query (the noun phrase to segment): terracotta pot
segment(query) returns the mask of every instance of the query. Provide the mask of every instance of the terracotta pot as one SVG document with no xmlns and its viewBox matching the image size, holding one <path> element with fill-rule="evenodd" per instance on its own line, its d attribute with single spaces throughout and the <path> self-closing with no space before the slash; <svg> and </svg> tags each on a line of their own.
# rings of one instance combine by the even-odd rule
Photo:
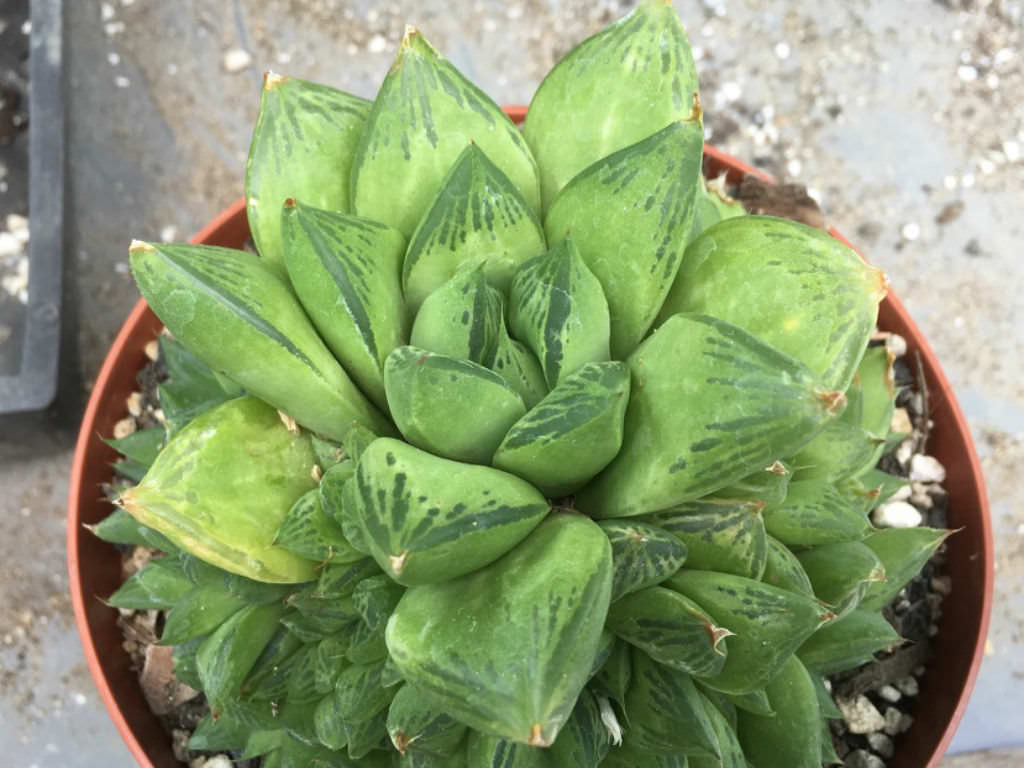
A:
<svg viewBox="0 0 1024 768">
<path fill-rule="evenodd" d="M 955 588 L 946 601 L 935 648 L 938 659 L 923 678 L 913 727 L 898 740 L 897 755 L 887 764 L 892 768 L 935 768 L 947 748 L 964 711 L 980 664 L 989 620 L 993 573 L 993 552 L 988 507 L 980 468 L 965 420 L 935 356 L 900 302 L 890 294 L 881 307 L 879 327 L 905 336 L 911 357 L 919 353 L 929 389 L 931 415 L 935 423 L 928 450 L 946 466 L 950 527 L 962 529 L 949 540 L 948 570 Z M 67 552 L 73 607 L 87 662 L 104 704 L 132 754 L 143 768 L 177 768 L 168 737 L 148 708 L 121 642 L 116 611 L 100 602 L 121 584 L 120 558 L 114 548 L 83 530 L 83 524 L 94 524 L 109 514 L 112 507 L 102 498 L 98 485 L 109 480 L 116 453 L 100 439 L 111 434 L 115 423 L 126 415 L 125 398 L 137 388 L 136 375 L 147 362 L 143 347 L 155 337 L 162 325 L 141 300 L 130 314 L 107 355 L 88 402 L 76 446 L 69 493 Z M 224 211 L 194 238 L 192 242 L 240 248 L 249 234 L 243 200 Z M 734 183 L 748 172 L 770 181 L 766 175 L 711 147 L 705 147 L 705 166 L 714 175 L 727 172 Z M 526 107 L 509 107 L 506 111 L 518 123 L 523 119 Z M 837 231 L 831 234 L 846 242 Z"/>
</svg>

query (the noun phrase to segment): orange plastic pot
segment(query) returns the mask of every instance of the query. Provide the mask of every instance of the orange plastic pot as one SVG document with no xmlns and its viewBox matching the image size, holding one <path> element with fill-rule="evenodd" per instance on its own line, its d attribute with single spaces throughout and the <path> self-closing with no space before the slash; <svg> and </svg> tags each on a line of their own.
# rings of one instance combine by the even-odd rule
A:
<svg viewBox="0 0 1024 768">
<path fill-rule="evenodd" d="M 949 540 L 948 569 L 954 588 L 946 600 L 935 647 L 936 657 L 922 681 L 913 727 L 898 740 L 896 756 L 888 762 L 889 768 L 936 768 L 963 715 L 980 664 L 989 620 L 993 575 L 993 548 L 987 501 L 980 467 L 965 420 L 935 356 L 900 302 L 890 294 L 881 307 L 878 326 L 906 337 L 910 355 L 920 354 L 929 391 L 931 416 L 935 423 L 928 450 L 946 466 L 950 527 L 962 529 Z M 141 300 L 130 314 L 109 351 L 94 386 L 81 425 L 72 468 L 68 506 L 67 553 L 73 608 L 88 665 L 102 700 L 133 756 L 143 768 L 177 768 L 169 737 L 149 709 L 122 646 L 116 611 L 100 600 L 115 591 L 121 581 L 120 556 L 114 548 L 83 530 L 83 524 L 95 524 L 111 512 L 98 487 L 111 478 L 116 453 L 100 439 L 113 433 L 114 424 L 125 416 L 125 398 L 137 388 L 136 375 L 147 362 L 143 347 L 158 334 L 161 324 Z M 250 235 L 243 200 L 224 211 L 195 237 L 192 242 L 239 248 Z M 770 182 L 766 175 L 711 147 L 705 147 L 705 166 L 710 176 L 727 172 L 734 183 L 748 172 Z M 518 123 L 525 117 L 526 107 L 510 107 L 505 110 Z M 846 242 L 837 231 L 831 234 Z"/>
</svg>

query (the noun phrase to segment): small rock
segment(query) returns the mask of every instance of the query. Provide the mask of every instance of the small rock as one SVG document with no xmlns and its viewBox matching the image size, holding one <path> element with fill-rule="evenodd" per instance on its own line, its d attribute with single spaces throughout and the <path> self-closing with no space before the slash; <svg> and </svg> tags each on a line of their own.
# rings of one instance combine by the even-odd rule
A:
<svg viewBox="0 0 1024 768">
<path fill-rule="evenodd" d="M 153 416 L 159 424 L 166 424 L 166 418 L 164 413 L 162 409 L 158 408 L 153 410 Z"/>
<path fill-rule="evenodd" d="M 946 477 L 946 471 L 942 464 L 934 457 L 922 454 L 918 454 L 913 456 L 911 460 L 910 479 L 914 481 L 940 483 L 944 481 Z"/>
<path fill-rule="evenodd" d="M 889 501 L 906 501 L 910 499 L 912 494 L 912 488 L 910 484 L 902 486 L 890 497 Z"/>
<path fill-rule="evenodd" d="M 895 707 L 889 707 L 886 711 L 884 717 L 884 725 L 883 729 L 886 734 L 893 736 L 901 732 L 900 729 L 903 713 Z"/>
<path fill-rule="evenodd" d="M 845 764 L 846 768 L 885 768 L 885 763 L 878 757 L 865 750 L 855 750 L 845 758 Z"/>
<path fill-rule="evenodd" d="M 962 214 L 965 209 L 965 203 L 961 200 L 957 200 L 947 203 L 936 216 L 935 220 L 937 224 L 944 225 L 956 220 Z"/>
<path fill-rule="evenodd" d="M 159 356 L 159 344 L 156 340 L 152 340 L 145 345 L 144 352 L 147 358 L 152 361 L 156 361 Z"/>
<path fill-rule="evenodd" d="M 910 435 L 913 431 L 913 425 L 908 412 L 905 408 L 895 408 L 892 416 L 890 428 L 892 432 Z"/>
<path fill-rule="evenodd" d="M 387 40 L 382 34 L 376 34 L 368 41 L 367 48 L 368 52 L 373 53 L 380 53 L 385 51 L 387 47 Z"/>
<path fill-rule="evenodd" d="M 182 729 L 172 729 L 172 750 L 175 758 L 181 762 L 186 762 L 188 759 L 188 742 L 191 735 L 189 731 Z"/>
<path fill-rule="evenodd" d="M 117 421 L 112 432 L 115 439 L 121 439 L 135 433 L 137 429 L 137 425 L 134 419 L 130 417 Z"/>
<path fill-rule="evenodd" d="M 890 501 L 881 505 L 872 512 L 872 520 L 877 527 L 884 528 L 907 528 L 921 526 L 923 519 L 921 513 L 912 505 L 904 501 Z"/>
<path fill-rule="evenodd" d="M 921 233 L 920 226 L 915 222 L 907 222 L 901 229 L 902 238 L 908 241 L 914 241 L 918 239 Z"/>
<path fill-rule="evenodd" d="M 907 343 L 904 337 L 898 334 L 893 333 L 888 336 L 885 342 L 887 349 L 894 359 L 900 358 L 906 355 L 907 351 Z"/>
<path fill-rule="evenodd" d="M 247 51 L 240 48 L 233 48 L 225 52 L 223 58 L 222 63 L 225 70 L 230 73 L 236 73 L 248 68 L 252 61 L 252 55 Z"/>
<path fill-rule="evenodd" d="M 873 751 L 883 758 L 892 758 L 894 754 L 894 745 L 892 739 L 884 733 L 878 732 L 867 735 L 867 740 L 869 745 Z"/>
<path fill-rule="evenodd" d="M 203 764 L 203 768 L 233 768 L 233 763 L 227 755 L 219 754 L 210 758 Z"/>
<path fill-rule="evenodd" d="M 866 696 L 861 695 L 851 700 L 839 698 L 836 703 L 851 733 L 860 734 L 866 734 L 885 728 L 886 720 Z"/>
<path fill-rule="evenodd" d="M 931 509 L 935 503 L 928 492 L 927 488 L 924 484 L 915 482 L 911 484 L 912 493 L 910 499 L 911 503 L 920 509 Z"/>
<path fill-rule="evenodd" d="M 919 685 L 916 678 L 912 676 L 908 676 L 896 681 L 894 684 L 904 695 L 912 697 L 917 696 L 919 692 Z"/>
<path fill-rule="evenodd" d="M 126 406 L 130 415 L 137 418 L 142 415 L 142 392 L 133 392 L 126 399 Z"/>
<path fill-rule="evenodd" d="M 913 455 L 914 444 L 912 439 L 906 439 L 896 448 L 895 457 L 901 466 L 905 466 L 910 462 Z"/>
<path fill-rule="evenodd" d="M 905 713 L 901 713 L 899 727 L 899 733 L 903 733 L 910 729 L 914 722 L 914 718 L 910 715 Z"/>
<path fill-rule="evenodd" d="M 898 689 L 891 685 L 887 684 L 878 689 L 878 695 L 884 700 L 893 703 L 898 702 L 902 695 Z"/>
<path fill-rule="evenodd" d="M 982 256 L 984 252 L 977 238 L 972 238 L 965 244 L 964 249 L 965 253 L 969 256 L 974 257 Z"/>
</svg>

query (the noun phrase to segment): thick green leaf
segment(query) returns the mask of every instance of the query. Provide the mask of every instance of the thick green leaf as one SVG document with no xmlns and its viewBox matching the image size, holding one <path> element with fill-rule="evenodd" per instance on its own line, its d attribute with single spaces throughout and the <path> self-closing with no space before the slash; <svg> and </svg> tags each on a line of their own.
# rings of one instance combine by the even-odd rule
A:
<svg viewBox="0 0 1024 768">
<path fill-rule="evenodd" d="M 599 521 L 600 526 L 608 537 L 612 546 L 614 574 L 612 592 L 612 602 L 637 591 L 660 584 L 679 569 L 687 559 L 687 547 L 680 539 L 663 529 L 649 524 L 633 520 L 612 520 Z"/>
<path fill-rule="evenodd" d="M 185 643 L 174 646 L 172 653 L 172 665 L 175 678 L 180 682 L 185 684 L 196 690 L 201 690 L 202 683 L 199 677 L 196 655 L 199 647 L 207 636 L 200 636 Z"/>
<path fill-rule="evenodd" d="M 522 397 L 527 409 L 531 409 L 549 393 L 540 364 L 526 346 L 510 337 L 503 324 L 500 329 L 494 359 L 489 368 L 498 374 Z"/>
<path fill-rule="evenodd" d="M 723 176 L 709 182 L 702 176 L 700 185 L 697 192 L 694 221 L 689 237 L 688 243 L 695 239 L 706 230 L 723 219 L 746 215 L 746 211 L 743 205 L 732 198 L 725 192 L 724 187 L 728 180 Z"/>
<path fill-rule="evenodd" d="M 241 397 L 227 402 L 195 419 L 168 443 L 140 485 L 121 494 L 118 503 L 142 523 L 157 529 L 184 550 L 223 569 L 263 582 L 302 582 L 313 578 L 313 563 L 273 544 L 274 538 L 293 501 L 316 485 L 310 475 L 314 460 L 308 436 L 287 430 L 275 410 L 254 397 Z"/>
<path fill-rule="evenodd" d="M 246 607 L 245 601 L 231 594 L 218 585 L 201 585 L 195 587 L 177 601 L 167 615 L 160 641 L 164 645 L 177 645 L 213 631 L 236 613 Z"/>
<path fill-rule="evenodd" d="M 736 634 L 729 639 L 729 653 L 721 673 L 704 679 L 708 686 L 729 694 L 748 693 L 765 687 L 783 667 L 790 656 L 831 615 L 814 599 L 735 575 L 684 569 L 667 581 L 668 586 L 704 606 L 714 614 L 721 626 Z"/>
<path fill-rule="evenodd" d="M 173 553 L 177 551 L 177 547 L 168 539 L 156 530 L 142 524 L 124 509 L 118 508 L 94 526 L 84 525 L 92 534 L 105 541 L 121 545 L 150 547 L 168 553 Z"/>
<path fill-rule="evenodd" d="M 805 666 L 811 675 L 811 679 L 814 686 L 821 714 L 823 719 L 841 719 L 842 715 L 832 697 L 831 693 L 826 687 L 824 678 L 819 675 L 813 673 L 813 671 L 801 657 L 801 661 Z M 827 739 L 831 742 L 831 736 Z"/>
<path fill-rule="evenodd" d="M 553 388 L 587 363 L 608 361 L 609 357 L 609 310 L 601 284 L 581 258 L 574 242 L 567 237 L 545 253 L 526 262 L 516 272 L 510 289 L 509 324 L 514 335 L 525 342 L 537 357 L 549 387 Z"/>
<path fill-rule="evenodd" d="M 252 254 L 213 246 L 144 243 L 135 240 L 131 248 L 131 263 L 136 283 L 149 304 L 171 333 L 212 369 L 225 373 L 250 392 L 291 416 L 298 424 L 340 441 L 355 421 L 382 433 L 389 431 L 388 422 L 362 395 L 324 345 L 289 288 Z"/>
<path fill-rule="evenodd" d="M 843 615 L 855 609 L 871 584 L 886 581 L 885 567 L 871 549 L 861 542 L 846 542 L 823 545 L 796 553 L 812 584 L 815 596 L 832 607 L 835 613 Z"/>
<path fill-rule="evenodd" d="M 193 589 L 194 585 L 175 563 L 173 558 L 164 557 L 153 560 L 140 570 L 130 576 L 107 600 L 108 604 L 119 609 L 138 610 L 165 610 L 173 608 Z"/>
<path fill-rule="evenodd" d="M 467 765 L 476 768 L 481 765 L 490 768 L 553 768 L 550 750 L 505 740 L 498 737 L 481 733 L 475 730 L 470 730 L 466 745 Z"/>
<path fill-rule="evenodd" d="M 697 75 L 685 31 L 672 5 L 655 0 L 646 0 L 628 15 L 575 47 L 547 74 L 533 98 L 524 126 L 524 135 L 540 165 L 543 198 L 546 207 L 573 177 L 598 160 L 646 137 L 674 121 L 685 119 L 690 113 L 697 93 Z"/>
<path fill-rule="evenodd" d="M 338 697 L 332 692 L 319 701 L 314 712 L 314 726 L 318 740 L 331 750 L 340 750 L 345 748 L 347 744 L 347 735 L 344 722 L 337 709 Z"/>
<path fill-rule="evenodd" d="M 607 753 L 611 745 L 611 736 L 608 729 L 602 721 L 600 708 L 594 696 L 585 688 L 581 693 L 573 710 L 572 715 L 549 750 L 552 763 L 560 768 L 592 768 L 599 765 Z"/>
<path fill-rule="evenodd" d="M 116 475 L 124 478 L 131 483 L 140 483 L 148 470 L 147 466 L 131 459 L 122 459 L 111 464 Z"/>
<path fill-rule="evenodd" d="M 705 712 L 712 726 L 719 748 L 720 760 L 706 755 L 694 755 L 689 758 L 689 768 L 746 768 L 746 760 L 734 726 L 712 701 L 710 696 L 701 693 Z"/>
<path fill-rule="evenodd" d="M 672 122 L 656 133 L 594 162 L 571 180 L 551 203 L 544 224 L 549 245 L 571 236 L 583 260 L 602 284 L 610 315 L 610 349 L 612 359 L 622 359 L 629 355 L 648 331 L 677 274 L 692 224 L 703 150 L 703 127 L 698 111 L 692 119 Z"/>
<path fill-rule="evenodd" d="M 748 763 L 754 768 L 821 768 L 822 719 L 811 676 L 795 656 L 791 656 L 766 689 L 772 707 L 776 713 L 774 717 L 766 717 L 743 711 L 739 712 L 738 736 Z"/>
<path fill-rule="evenodd" d="M 870 549 L 882 564 L 886 578 L 884 582 L 869 583 L 861 601 L 861 607 L 866 610 L 879 610 L 890 602 L 899 592 L 921 569 L 953 531 L 921 527 L 909 528 L 891 528 L 876 531 L 863 540 L 863 544 Z"/>
<path fill-rule="evenodd" d="M 285 696 L 286 705 L 308 704 L 312 702 L 318 702 L 322 695 L 317 690 L 316 683 L 319 660 L 318 655 L 319 642 L 309 643 L 294 656 L 290 668 Z M 304 731 L 308 728 L 313 728 L 313 723 L 301 723 L 300 730 Z"/>
<path fill-rule="evenodd" d="M 475 729 L 510 740 L 543 746 L 553 743 L 583 687 L 599 647 L 612 585 L 612 549 L 601 528 L 580 514 L 553 513 L 529 537 L 499 561 L 475 573 L 440 584 L 413 587 L 407 591 L 387 626 L 388 651 L 406 679 L 435 699 L 440 709 Z"/>
<path fill-rule="evenodd" d="M 722 694 L 733 704 L 736 709 L 742 709 L 759 715 L 768 716 L 772 716 L 774 712 L 768 699 L 767 694 L 762 688 L 748 693 L 738 694 Z M 713 689 L 706 689 L 709 696 L 714 693 Z"/>
<path fill-rule="evenodd" d="M 503 323 L 503 300 L 501 294 L 488 284 L 483 262 L 462 269 L 426 297 L 416 314 L 410 337 L 411 345 L 436 353 L 489 366 L 493 361 Z"/>
<path fill-rule="evenodd" d="M 807 668 L 821 675 L 832 675 L 858 666 L 872 659 L 875 653 L 899 645 L 902 641 L 899 635 L 881 614 L 868 610 L 854 610 L 841 618 L 822 627 L 803 643 L 797 653 Z"/>
<path fill-rule="evenodd" d="M 198 415 L 237 395 L 227 391 L 211 369 L 178 341 L 166 335 L 161 335 L 159 339 L 162 360 L 167 370 L 168 378 L 158 386 L 158 397 L 165 419 L 166 432 L 168 439 Z"/>
<path fill-rule="evenodd" d="M 351 599 L 330 606 L 330 601 L 319 601 L 318 605 L 325 602 L 331 609 L 316 613 L 302 613 L 297 610 L 286 614 L 281 620 L 282 624 L 305 643 L 313 645 L 328 637 L 344 632 L 354 635 L 359 622 L 354 617 L 346 615 L 352 608 Z"/>
<path fill-rule="evenodd" d="M 326 694 L 333 691 L 338 677 L 347 665 L 346 656 L 350 643 L 350 639 L 343 631 L 341 634 L 323 639 L 317 645 L 315 660 L 315 689 L 318 694 Z M 331 747 L 336 749 L 341 747 Z"/>
<path fill-rule="evenodd" d="M 536 206 L 521 195 L 512 180 L 493 161 L 495 157 L 482 151 L 474 142 L 460 147 L 461 153 L 439 185 L 432 188 L 436 193 L 422 217 L 416 221 L 402 271 L 402 282 L 406 301 L 413 312 L 418 311 L 425 300 L 465 267 L 482 266 L 488 282 L 505 295 L 516 270 L 521 263 L 543 252 L 546 247 L 541 225 L 535 214 Z M 388 213 L 390 217 L 406 218 L 404 213 Z"/>
<path fill-rule="evenodd" d="M 781 505 L 767 508 L 762 512 L 767 532 L 789 547 L 807 547 L 861 540 L 873 529 L 867 518 L 861 499 L 824 479 L 808 480 L 798 480 L 790 483 L 786 499 Z"/>
<path fill-rule="evenodd" d="M 619 637 L 644 651 L 661 664 L 677 670 L 704 677 L 719 674 L 727 660 L 727 638 L 731 633 L 723 628 L 699 605 L 675 591 L 661 587 L 652 587 L 629 595 L 611 605 L 607 621 L 607 627 Z"/>
<path fill-rule="evenodd" d="M 166 436 L 165 430 L 161 426 L 137 431 L 123 438 L 106 440 L 104 441 L 125 457 L 147 467 L 153 463 L 163 444 Z"/>
<path fill-rule="evenodd" d="M 403 754 L 410 752 L 422 752 L 442 757 L 451 755 L 460 747 L 467 730 L 465 726 L 434 707 L 429 698 L 410 685 L 404 685 L 396 693 L 390 704 L 387 719 L 387 729 L 394 748 Z"/>
<path fill-rule="evenodd" d="M 626 708 L 630 715 L 629 739 L 642 748 L 658 752 L 708 756 L 717 759 L 722 755 L 713 724 L 705 708 L 704 700 L 689 674 L 660 664 L 641 651 L 635 650 L 633 656 L 633 682 L 627 697 Z"/>
<path fill-rule="evenodd" d="M 625 714 L 628 720 L 628 713 L 625 709 L 626 696 L 631 682 L 631 665 L 632 647 L 624 641 L 616 640 L 607 659 L 601 668 L 589 683 L 589 687 L 598 695 L 614 701 Z"/>
<path fill-rule="evenodd" d="M 275 535 L 274 544 L 304 558 L 321 563 L 350 564 L 364 559 L 365 555 L 349 545 L 339 525 L 327 515 L 323 508 L 319 489 L 314 488 L 299 498 L 292 507 Z"/>
<path fill-rule="evenodd" d="M 860 475 L 857 479 L 862 489 L 866 490 L 871 496 L 871 508 L 876 507 L 888 500 L 899 490 L 909 484 L 908 478 L 889 474 L 877 469 L 872 469 Z"/>
<path fill-rule="evenodd" d="M 248 605 L 218 627 L 199 647 L 196 655 L 197 667 L 203 690 L 215 711 L 237 695 L 243 682 L 276 632 L 283 609 L 280 605 Z"/>
<path fill-rule="evenodd" d="M 345 728 L 347 740 L 347 749 L 349 757 L 355 760 L 366 758 L 375 750 L 386 749 L 390 751 L 389 740 L 386 727 L 386 711 L 382 711 L 372 718 L 361 722 L 354 723 L 346 721 Z M 374 757 L 368 758 L 366 762 L 374 766 L 374 760 L 379 760 L 375 765 L 385 768 L 389 767 L 391 762 L 391 754 L 383 755 L 378 754 Z"/>
<path fill-rule="evenodd" d="M 354 213 L 389 224 L 409 236 L 425 214 L 429 220 L 431 203 L 453 164 L 471 144 L 480 149 L 470 154 L 487 157 L 521 195 L 517 219 L 529 217 L 540 210 L 540 192 L 536 164 L 518 130 L 494 102 L 438 53 L 416 29 L 408 28 L 396 58 L 374 102 L 367 127 L 356 154 L 351 183 Z M 506 208 L 501 204 L 490 216 L 506 218 Z M 501 194 L 502 203 L 507 204 L 508 194 Z M 522 237 L 511 237 L 510 242 L 520 242 Z M 415 310 L 419 301 L 410 302 Z"/>
<path fill-rule="evenodd" d="M 355 629 L 347 653 L 347 658 L 354 664 L 369 664 L 386 661 L 388 654 L 385 639 L 385 625 L 371 627 L 363 622 L 359 622 L 354 625 Z"/>
<path fill-rule="evenodd" d="M 785 500 L 789 484 L 793 474 L 791 467 L 784 462 L 777 460 L 769 465 L 709 495 L 706 499 L 742 500 L 760 502 L 766 506 L 780 504 Z"/>
<path fill-rule="evenodd" d="M 679 538 L 686 546 L 688 554 L 685 567 L 700 570 L 714 570 L 760 580 L 765 568 L 767 552 L 765 527 L 761 512 L 764 502 L 754 501 L 736 501 L 708 498 L 684 503 L 650 517 L 651 522 Z"/>
<path fill-rule="evenodd" d="M 361 618 L 372 631 L 384 626 L 400 599 L 405 590 L 401 585 L 397 584 L 384 574 L 362 580 L 356 587 L 352 596 L 353 603 Z"/>
<path fill-rule="evenodd" d="M 686 755 L 678 754 L 667 754 L 645 750 L 636 745 L 628 735 L 621 746 L 612 746 L 605 760 L 601 764 L 601 768 L 688 768 L 688 759 Z"/>
<path fill-rule="evenodd" d="M 580 508 L 597 518 L 632 516 L 658 511 L 713 492 L 770 465 L 779 456 L 790 455 L 814 436 L 843 405 L 842 393 L 826 393 L 808 369 L 735 326 L 707 316 L 677 315 L 666 322 L 627 359 L 634 381 L 626 414 L 624 444 L 629 446 L 577 497 Z"/>
<path fill-rule="evenodd" d="M 365 127 L 370 105 L 368 101 L 323 85 L 267 72 L 264 81 L 259 113 L 250 147 L 246 173 L 246 196 L 248 220 L 254 241 L 264 260 L 284 272 L 282 237 L 281 206 L 287 198 L 299 198 L 321 208 L 346 213 L 350 210 L 349 176 L 356 147 Z"/>
<path fill-rule="evenodd" d="M 356 499 L 354 493 L 356 485 L 354 481 L 355 466 L 347 462 L 330 469 L 324 474 L 318 487 L 321 504 L 325 513 L 341 527 L 342 533 L 350 547 L 364 554 L 369 554 L 369 548 L 359 523 Z"/>
<path fill-rule="evenodd" d="M 288 660 L 297 653 L 303 644 L 301 640 L 282 626 L 278 629 L 257 660 L 242 687 L 244 697 L 264 701 L 272 700 L 285 691 L 285 685 L 282 679 Z"/>
<path fill-rule="evenodd" d="M 311 441 L 318 467 L 324 472 L 340 464 L 347 464 L 354 472 L 354 463 L 348 458 L 343 446 L 339 443 L 313 435 Z"/>
<path fill-rule="evenodd" d="M 687 248 L 686 257 L 658 318 L 660 324 L 678 312 L 705 313 L 741 327 L 810 368 L 828 390 L 846 391 L 876 324 L 878 304 L 888 289 L 882 272 L 866 264 L 857 253 L 823 231 L 787 220 L 758 216 L 728 218 L 711 227 Z"/>
<path fill-rule="evenodd" d="M 434 353 L 412 346 L 403 346 L 394 350 L 386 360 L 384 376 L 388 404 L 396 424 L 408 442 L 433 454 L 460 461 L 487 464 L 510 427 L 527 412 L 521 396 L 499 375 L 479 364 Z"/>
<path fill-rule="evenodd" d="M 866 431 L 880 439 L 884 439 L 890 431 L 896 394 L 896 390 L 893 367 L 894 358 L 886 345 L 868 347 L 856 372 L 863 392 L 863 426 Z"/>
<path fill-rule="evenodd" d="M 400 274 L 406 243 L 400 232 L 377 222 L 311 207 L 303 200 L 289 199 L 283 210 L 283 254 L 289 280 L 305 310 L 325 343 L 362 391 L 382 410 L 386 407 L 382 369 L 385 358 L 395 348 L 405 343 L 408 337 L 408 323 L 402 297 Z"/>
<path fill-rule="evenodd" d="M 211 752 L 240 750 L 244 748 L 249 735 L 255 731 L 272 730 L 276 728 L 272 706 L 268 703 L 233 700 L 226 703 L 215 717 L 208 715 L 203 719 L 193 733 L 189 743 L 189 749 Z"/>
<path fill-rule="evenodd" d="M 445 581 L 470 572 L 497 559 L 528 535 L 549 511 L 548 503 L 539 492 L 519 478 L 494 469 L 442 459 L 395 440 L 383 438 L 373 442 L 360 459 L 358 471 L 358 512 L 374 559 L 389 576 L 406 585 Z"/>
<path fill-rule="evenodd" d="M 772 536 L 766 536 L 767 552 L 765 569 L 761 578 L 763 582 L 785 590 L 810 596 L 814 594 L 812 585 L 797 556 L 783 544 Z"/>
<path fill-rule="evenodd" d="M 336 600 L 350 596 L 360 581 L 381 572 L 375 561 L 368 557 L 355 563 L 335 566 L 329 565 L 322 569 L 313 594 L 323 599 Z"/>
<path fill-rule="evenodd" d="M 335 687 L 335 709 L 337 717 L 347 723 L 361 723 L 370 720 L 387 708 L 396 694 L 395 689 L 381 687 L 380 674 L 383 666 L 383 662 L 364 665 L 351 665 L 341 672 Z"/>
<path fill-rule="evenodd" d="M 629 371 L 623 363 L 617 362 L 587 363 L 565 378 L 542 400 L 510 427 L 493 456 L 494 466 L 517 475 L 530 482 L 551 499 L 573 493 L 591 479 L 613 459 L 622 446 L 623 424 L 630 388 Z"/>
</svg>

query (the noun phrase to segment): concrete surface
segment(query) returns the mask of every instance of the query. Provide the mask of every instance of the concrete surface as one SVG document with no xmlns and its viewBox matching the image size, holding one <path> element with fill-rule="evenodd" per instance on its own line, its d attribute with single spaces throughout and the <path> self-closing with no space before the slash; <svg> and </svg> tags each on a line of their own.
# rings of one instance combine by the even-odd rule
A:
<svg viewBox="0 0 1024 768">
<path fill-rule="evenodd" d="M 984 461 L 993 505 L 998 557 L 996 606 L 986 665 L 954 749 L 1019 746 L 1024 738 L 1024 710 L 1018 706 L 1024 677 L 1024 502 L 1019 468 L 1024 459 L 1024 384 L 1021 379 L 1024 266 L 1018 257 L 1024 199 L 1024 60 L 1021 3 L 995 0 L 818 1 L 812 4 L 740 0 L 678 0 L 698 56 L 711 141 L 776 173 L 810 185 L 831 220 L 883 268 L 934 346 L 962 401 Z M 625 10 L 603 0 L 450 3 L 431 0 L 387 4 L 306 0 L 155 2 L 151 0 L 69 1 L 69 259 L 73 272 L 69 361 L 77 357 L 88 389 L 116 329 L 137 297 L 127 270 L 127 244 L 132 237 L 184 239 L 242 192 L 242 172 L 263 68 L 325 82 L 370 98 L 386 70 L 406 21 L 414 21 L 441 50 L 500 103 L 526 103 L 546 69 L 574 43 Z M 49 414 L 0 421 L 0 702 L 0 764 L 14 766 L 128 766 L 132 764 L 92 690 L 71 621 L 63 559 L 65 488 L 81 392 L 65 387 L 60 406 Z M 1012 750 L 947 759 L 955 768 L 1024 765 L 1024 752 Z M 250 53 L 251 64 L 230 72 L 224 55 L 235 48 Z"/>
</svg>

